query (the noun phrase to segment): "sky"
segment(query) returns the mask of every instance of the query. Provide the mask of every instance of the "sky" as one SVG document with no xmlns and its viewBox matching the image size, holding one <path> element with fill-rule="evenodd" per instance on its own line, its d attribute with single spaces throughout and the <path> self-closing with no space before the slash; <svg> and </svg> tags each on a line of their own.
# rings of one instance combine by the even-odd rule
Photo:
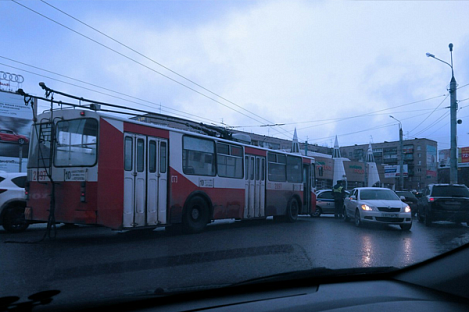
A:
<svg viewBox="0 0 469 312">
<path fill-rule="evenodd" d="M 469 1 L 337 1 L 149 0 L 75 0 L 31 0 L 19 1 L 0 0 L 2 27 L 0 34 L 0 71 L 22 75 L 25 81 L 19 86 L 28 94 L 45 96 L 38 82 L 44 82 L 49 88 L 81 97 L 189 119 L 215 125 L 291 140 L 296 127 L 300 142 L 332 147 L 336 136 L 341 146 L 399 140 L 399 121 L 402 126 L 404 139 L 425 138 L 438 141 L 438 149 L 450 149 L 450 99 L 448 90 L 452 72 L 449 65 L 425 55 L 429 52 L 450 65 L 452 56 L 447 45 L 453 44 L 453 69 L 457 83 L 458 117 L 463 123 L 457 126 L 459 148 L 469 146 L 469 5 Z M 39 107 L 40 111 L 48 108 L 50 104 L 42 102 Z"/>
</svg>

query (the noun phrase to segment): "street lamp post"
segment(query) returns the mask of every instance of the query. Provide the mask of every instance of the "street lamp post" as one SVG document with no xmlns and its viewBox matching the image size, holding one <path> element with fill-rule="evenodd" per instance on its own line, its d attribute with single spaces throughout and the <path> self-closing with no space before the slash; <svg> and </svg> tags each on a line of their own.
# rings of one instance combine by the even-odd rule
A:
<svg viewBox="0 0 469 312">
<path fill-rule="evenodd" d="M 403 135 L 402 124 L 399 120 L 394 117 L 390 115 L 389 117 L 399 122 L 399 132 L 400 152 L 400 157 L 399 164 L 400 168 L 399 181 L 399 185 L 401 192 L 404 188 L 404 182 L 403 163 Z"/>
<path fill-rule="evenodd" d="M 448 63 L 440 59 L 435 57 L 435 55 L 429 53 L 425 53 L 427 57 L 431 57 L 450 66 L 452 73 L 452 77 L 450 82 L 450 86 L 449 90 L 450 94 L 450 131 L 451 129 L 450 138 L 451 147 L 450 152 L 450 183 L 453 184 L 458 183 L 457 158 L 457 115 L 457 96 L 456 92 L 457 84 L 454 76 L 453 61 L 452 53 L 453 49 L 453 44 L 449 43 L 449 48 L 451 56 L 451 64 Z"/>
</svg>

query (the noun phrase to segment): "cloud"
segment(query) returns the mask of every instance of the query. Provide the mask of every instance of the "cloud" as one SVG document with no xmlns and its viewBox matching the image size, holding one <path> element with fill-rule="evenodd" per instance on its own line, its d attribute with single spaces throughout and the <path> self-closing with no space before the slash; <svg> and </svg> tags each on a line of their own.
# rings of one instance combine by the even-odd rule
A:
<svg viewBox="0 0 469 312">
<path fill-rule="evenodd" d="M 371 135 L 375 142 L 395 139 L 397 130 L 390 114 L 401 120 L 405 129 L 410 129 L 421 122 L 429 108 L 435 108 L 442 99 L 405 106 L 401 105 L 444 94 L 450 69 L 445 65 L 425 58 L 425 52 L 432 52 L 444 59 L 449 60 L 447 46 L 450 40 L 455 44 L 455 56 L 464 54 L 462 48 L 468 46 L 469 28 L 461 26 L 469 5 L 465 2 L 435 2 L 283 1 L 229 2 L 221 11 L 206 9 L 211 2 L 191 2 L 193 13 L 174 10 L 169 2 L 137 2 L 141 9 L 130 8 L 127 15 L 111 10 L 88 10 L 87 6 L 82 7 L 85 22 L 224 98 L 219 97 L 145 58 L 88 30 L 80 28 L 86 34 L 128 57 L 123 57 L 74 34 L 54 39 L 61 40 L 60 52 L 54 51 L 54 57 L 68 60 L 57 67 L 73 76 L 150 101 L 155 104 L 144 103 L 156 109 L 184 111 L 195 119 L 204 118 L 206 122 L 221 122 L 233 126 L 243 126 L 245 130 L 291 139 L 296 126 L 300 141 L 308 138 L 310 143 L 330 144 L 337 134 L 341 145 L 369 143 Z M 283 123 L 284 127 L 267 128 L 258 126 L 272 123 Z M 457 79 L 462 83 L 469 82 L 466 72 Z M 85 93 L 82 90 L 65 87 L 75 94 Z M 102 95 L 88 95 L 105 101 L 110 99 Z M 421 109 L 423 113 L 405 113 L 406 109 L 414 111 Z M 430 118 L 416 133 L 434 120 Z M 469 97 L 465 90 L 461 90 L 459 95 Z M 163 14 L 167 11 L 177 15 Z"/>
</svg>

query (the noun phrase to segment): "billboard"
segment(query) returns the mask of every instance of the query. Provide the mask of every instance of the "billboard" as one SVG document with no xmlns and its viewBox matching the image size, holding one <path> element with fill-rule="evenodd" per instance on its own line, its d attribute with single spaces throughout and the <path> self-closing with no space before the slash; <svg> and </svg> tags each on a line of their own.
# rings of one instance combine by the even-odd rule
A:
<svg viewBox="0 0 469 312">
<path fill-rule="evenodd" d="M 385 165 L 384 168 L 385 174 L 385 178 L 398 178 L 400 175 L 400 165 Z M 403 177 L 408 177 L 408 165 L 404 164 L 406 165 L 403 165 Z"/>
<path fill-rule="evenodd" d="M 33 122 L 33 112 L 30 104 L 25 104 L 24 97 L 15 93 L 0 90 L 0 170 L 10 172 L 26 172 L 27 160 L 29 145 L 29 134 L 31 126 Z"/>
<path fill-rule="evenodd" d="M 458 155 L 458 167 L 469 167 L 469 147 L 463 147 L 457 149 Z M 439 153 L 439 168 L 450 168 L 450 149 L 446 149 L 444 150 L 440 150 Z"/>
<path fill-rule="evenodd" d="M 469 167 L 469 147 L 463 147 L 458 149 L 458 156 L 459 154 L 458 161 L 458 167 Z"/>
</svg>

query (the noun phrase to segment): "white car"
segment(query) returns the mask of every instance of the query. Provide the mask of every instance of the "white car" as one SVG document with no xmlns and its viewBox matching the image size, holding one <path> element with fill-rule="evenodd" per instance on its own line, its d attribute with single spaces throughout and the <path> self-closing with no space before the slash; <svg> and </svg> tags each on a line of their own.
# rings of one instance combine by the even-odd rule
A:
<svg viewBox="0 0 469 312">
<path fill-rule="evenodd" d="M 352 190 L 350 196 L 346 197 L 344 201 L 344 220 L 354 219 L 356 226 L 361 226 L 364 222 L 387 224 L 392 224 L 399 225 L 402 230 L 410 230 L 412 223 L 411 209 L 408 204 L 404 203 L 400 197 L 393 191 L 387 188 L 367 187 L 360 187 Z"/>
<path fill-rule="evenodd" d="M 0 223 L 4 228 L 4 229 L 10 232 L 20 232 L 26 230 L 30 224 L 24 219 L 24 211 L 26 204 L 25 185 L 27 178 L 26 173 L 8 173 L 0 170 Z"/>
</svg>

